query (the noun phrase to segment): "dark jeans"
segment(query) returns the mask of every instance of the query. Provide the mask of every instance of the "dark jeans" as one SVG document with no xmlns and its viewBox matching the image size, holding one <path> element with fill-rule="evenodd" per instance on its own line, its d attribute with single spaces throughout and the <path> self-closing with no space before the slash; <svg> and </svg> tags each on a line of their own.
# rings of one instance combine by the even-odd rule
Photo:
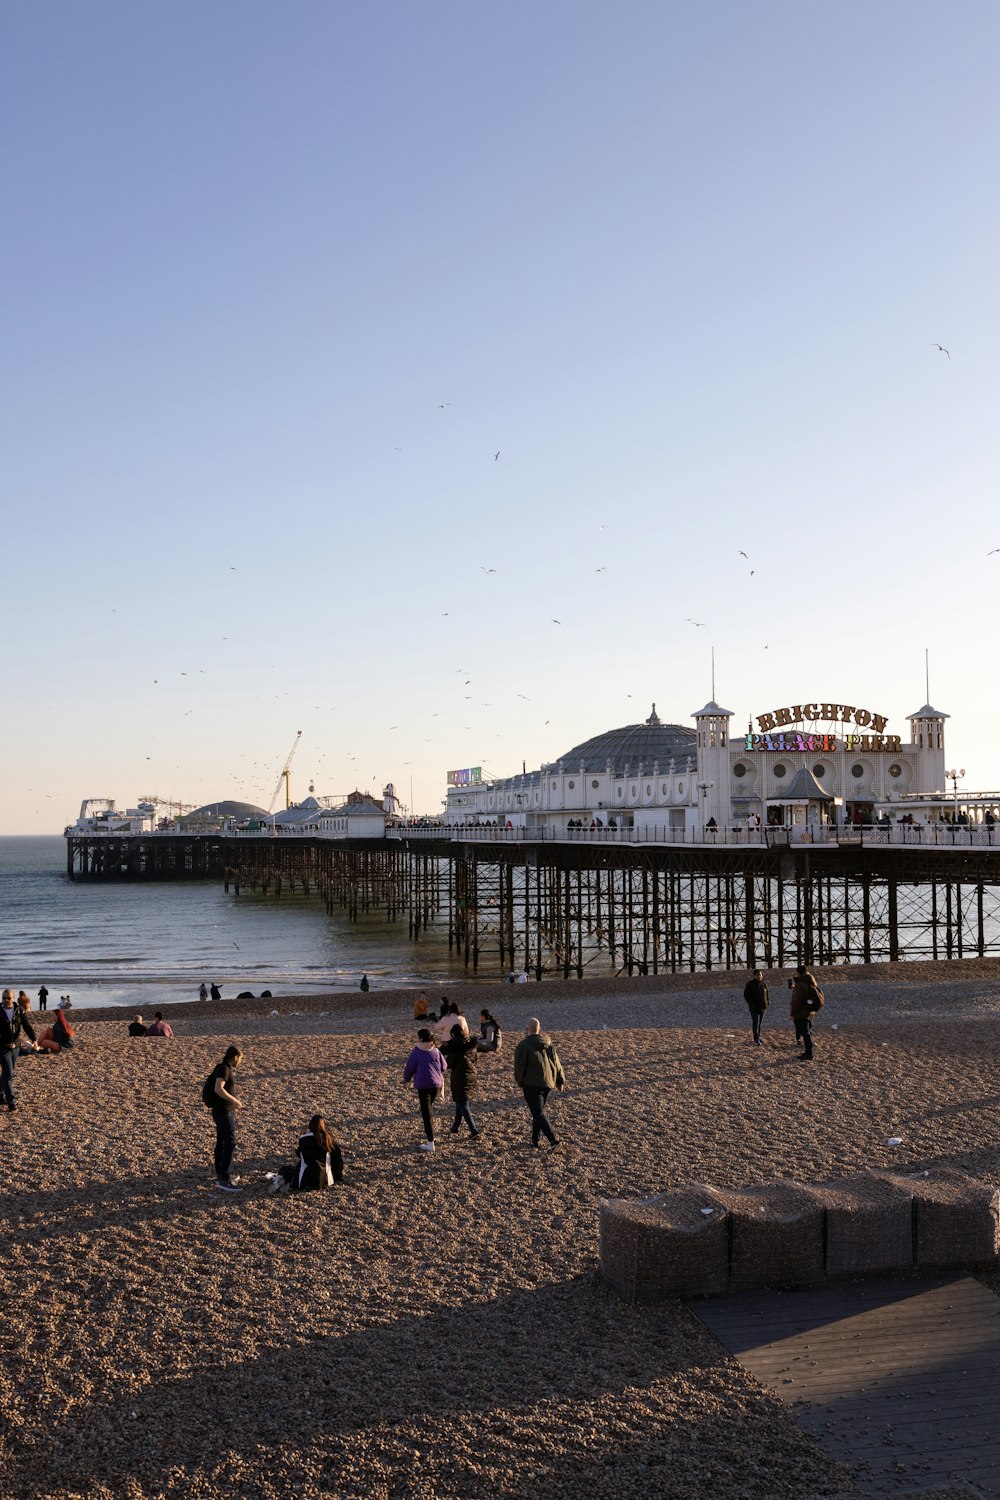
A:
<svg viewBox="0 0 1000 1500">
<path fill-rule="evenodd" d="M 214 1161 L 217 1178 L 221 1183 L 229 1180 L 236 1144 L 235 1109 L 226 1110 L 220 1107 L 213 1107 L 212 1113 L 216 1128 L 216 1140 Z"/>
<path fill-rule="evenodd" d="M 750 1015 L 754 1040 L 759 1039 L 764 1012 L 750 1008 Z"/>
<path fill-rule="evenodd" d="M 455 1116 L 453 1126 L 451 1127 L 452 1133 L 457 1133 L 463 1120 L 467 1123 L 471 1132 L 476 1133 L 476 1128 L 475 1123 L 469 1107 L 468 1102 L 459 1103 L 455 1100 Z"/>
<path fill-rule="evenodd" d="M 536 1086 L 525 1086 L 522 1090 L 532 1117 L 532 1144 L 536 1147 L 539 1143 L 539 1134 L 543 1133 L 552 1145 L 556 1144 L 556 1137 L 543 1111 L 550 1093 L 548 1088 Z"/>
<path fill-rule="evenodd" d="M 421 1088 L 417 1090 L 426 1137 L 429 1142 L 434 1140 L 433 1120 L 431 1114 L 431 1105 L 437 1096 L 438 1090 L 431 1088 Z"/>
<path fill-rule="evenodd" d="M 813 1047 L 811 1031 L 811 1019 L 807 1017 L 803 1019 L 795 1019 L 794 1024 L 796 1041 L 802 1041 L 805 1046 L 805 1056 L 811 1058 L 813 1054 Z"/>
<path fill-rule="evenodd" d="M 15 1102 L 12 1086 L 12 1076 L 18 1052 L 16 1048 L 0 1051 L 0 1094 L 7 1105 L 12 1107 Z"/>
</svg>

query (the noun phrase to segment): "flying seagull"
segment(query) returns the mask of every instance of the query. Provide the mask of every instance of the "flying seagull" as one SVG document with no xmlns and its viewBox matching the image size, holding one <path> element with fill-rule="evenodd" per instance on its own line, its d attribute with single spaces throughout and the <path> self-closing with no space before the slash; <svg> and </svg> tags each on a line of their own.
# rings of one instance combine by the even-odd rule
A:
<svg viewBox="0 0 1000 1500">
<path fill-rule="evenodd" d="M 500 456 L 500 450 L 497 450 L 494 455 L 495 461 L 499 461 L 498 460 Z"/>
<path fill-rule="evenodd" d="M 697 628 L 704 628 L 705 622 L 698 622 L 692 618 L 688 617 L 687 622 L 690 623 Z"/>
<path fill-rule="evenodd" d="M 562 622 L 557 619 L 553 618 L 550 622 L 560 626 Z"/>
<path fill-rule="evenodd" d="M 480 565 L 483 572 L 487 574 L 496 574 L 496 568 L 488 568 L 483 565 Z"/>
<path fill-rule="evenodd" d="M 950 352 L 943 346 L 938 343 L 932 343 L 931 346 L 943 353 L 950 359 Z"/>
<path fill-rule="evenodd" d="M 740 548 L 739 555 L 748 561 L 748 555 Z"/>
</svg>

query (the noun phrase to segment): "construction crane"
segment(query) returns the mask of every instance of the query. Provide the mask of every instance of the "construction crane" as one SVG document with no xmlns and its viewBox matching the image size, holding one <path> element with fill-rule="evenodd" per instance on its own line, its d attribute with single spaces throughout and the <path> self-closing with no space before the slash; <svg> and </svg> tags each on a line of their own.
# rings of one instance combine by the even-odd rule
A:
<svg viewBox="0 0 1000 1500">
<path fill-rule="evenodd" d="M 277 781 L 268 810 L 268 814 L 273 814 L 276 802 L 283 782 L 285 790 L 285 806 L 286 810 L 291 806 L 290 789 L 290 768 L 303 732 L 298 730 Z"/>
</svg>

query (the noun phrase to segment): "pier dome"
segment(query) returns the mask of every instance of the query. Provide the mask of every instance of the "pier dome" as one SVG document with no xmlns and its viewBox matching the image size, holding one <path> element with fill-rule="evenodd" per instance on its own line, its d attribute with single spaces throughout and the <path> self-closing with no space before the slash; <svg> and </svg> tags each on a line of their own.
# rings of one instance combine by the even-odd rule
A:
<svg viewBox="0 0 1000 1500">
<path fill-rule="evenodd" d="M 664 772 L 672 760 L 682 762 L 697 754 L 697 734 L 693 727 L 662 722 L 653 703 L 650 717 L 642 723 L 628 725 L 602 733 L 574 747 L 559 757 L 557 763 L 568 769 L 577 770 L 582 766 L 586 772 L 603 772 L 610 765 L 613 774 L 623 775 L 627 766 L 633 773 L 641 763 L 648 772 L 656 762 Z"/>
<path fill-rule="evenodd" d="M 211 818 L 234 818 L 239 821 L 266 817 L 267 813 L 260 807 L 241 801 L 224 799 L 217 802 L 206 804 L 186 816 L 194 819 Z"/>
</svg>

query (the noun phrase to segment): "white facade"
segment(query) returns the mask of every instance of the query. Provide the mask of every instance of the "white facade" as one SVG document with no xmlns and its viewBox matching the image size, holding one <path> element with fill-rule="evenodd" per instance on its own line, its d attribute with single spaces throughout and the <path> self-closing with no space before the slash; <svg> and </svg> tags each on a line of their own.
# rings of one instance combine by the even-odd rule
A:
<svg viewBox="0 0 1000 1500">
<path fill-rule="evenodd" d="M 732 712 L 712 701 L 692 715 L 694 729 L 661 723 L 654 710 L 649 720 L 598 737 L 554 765 L 503 780 L 448 786 L 444 825 L 488 824 L 526 831 L 619 828 L 662 830 L 669 835 L 819 822 L 840 825 L 901 816 L 913 799 L 927 799 L 925 819 L 946 811 L 944 713 L 926 705 L 909 716 L 907 736 L 889 733 L 889 718 L 863 708 L 831 702 L 796 704 L 750 719 L 746 733 L 734 733 Z M 680 753 L 642 760 L 644 742 L 653 750 L 667 742 L 677 742 Z M 608 757 L 603 769 L 593 769 L 593 748 L 607 744 Z M 641 756 L 634 765 L 622 760 L 626 749 Z"/>
</svg>

